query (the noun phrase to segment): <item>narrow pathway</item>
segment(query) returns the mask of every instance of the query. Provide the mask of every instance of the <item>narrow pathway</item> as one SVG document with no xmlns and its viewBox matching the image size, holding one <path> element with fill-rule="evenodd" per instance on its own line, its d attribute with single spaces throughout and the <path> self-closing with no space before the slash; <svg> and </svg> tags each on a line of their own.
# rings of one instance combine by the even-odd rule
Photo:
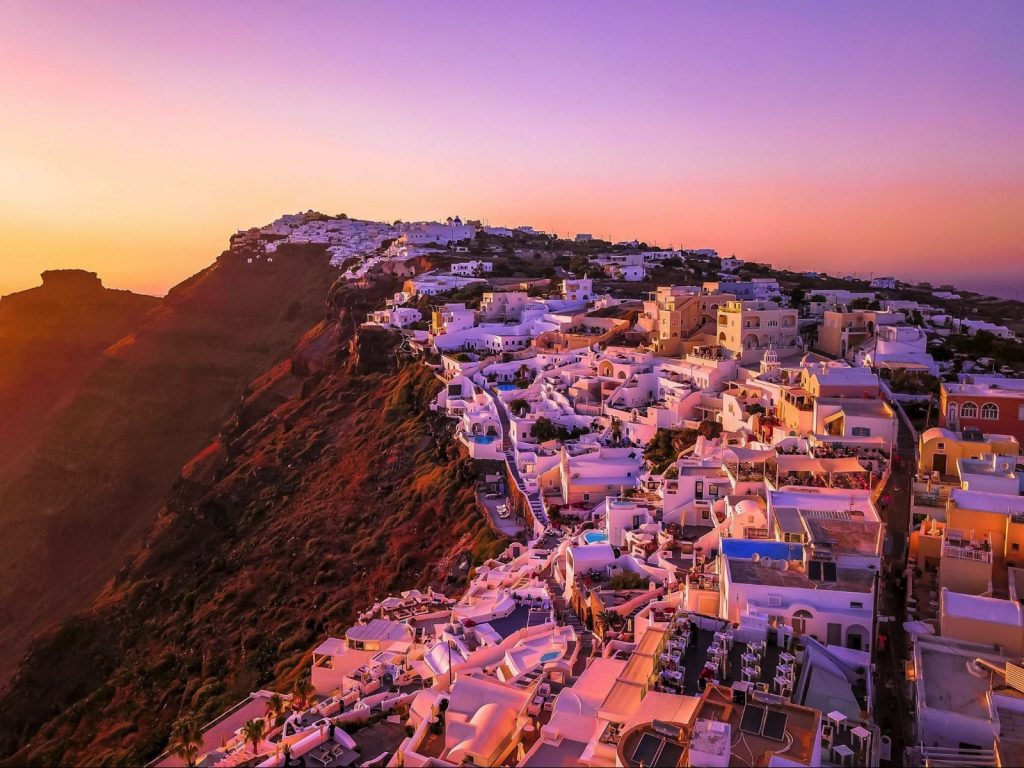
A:
<svg viewBox="0 0 1024 768">
<path fill-rule="evenodd" d="M 539 523 L 546 528 L 549 524 L 548 516 L 539 491 L 529 492 L 516 464 L 514 448 L 509 440 L 510 424 L 506 407 L 491 384 L 487 383 L 484 387 L 493 400 L 502 428 L 502 441 L 503 453 L 511 474 L 520 490 L 527 500 L 532 514 Z"/>
<path fill-rule="evenodd" d="M 912 735 L 906 728 L 909 723 L 907 714 L 910 704 L 904 697 L 905 674 L 903 661 L 907 640 L 903 625 L 906 615 L 903 572 L 906 564 L 909 526 L 911 515 L 912 481 L 916 449 L 913 436 L 902 420 L 897 420 L 898 432 L 892 470 L 880 498 L 890 498 L 888 505 L 880 511 L 887 532 L 888 550 L 879 580 L 878 615 L 893 617 L 893 621 L 879 625 L 881 634 L 886 635 L 883 648 L 876 639 L 874 659 L 876 671 L 874 713 L 882 732 L 891 737 L 891 758 L 888 765 L 902 765 L 905 746 Z"/>
</svg>

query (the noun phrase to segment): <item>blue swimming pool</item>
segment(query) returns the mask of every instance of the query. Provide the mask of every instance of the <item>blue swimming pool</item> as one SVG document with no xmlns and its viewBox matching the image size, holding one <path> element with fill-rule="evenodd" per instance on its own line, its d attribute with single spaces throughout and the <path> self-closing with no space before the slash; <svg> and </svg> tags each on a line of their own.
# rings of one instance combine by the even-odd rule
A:
<svg viewBox="0 0 1024 768">
<path fill-rule="evenodd" d="M 608 534 L 602 531 L 592 530 L 583 533 L 582 536 L 583 540 L 588 544 L 602 543 L 608 541 Z"/>
<path fill-rule="evenodd" d="M 742 559 L 750 559 L 755 553 L 763 558 L 767 557 L 778 560 L 803 560 L 803 547 L 799 544 L 780 542 L 769 540 L 753 540 L 725 538 L 721 540 L 722 553 L 726 556 Z"/>
<path fill-rule="evenodd" d="M 510 383 L 500 383 L 495 386 L 500 391 L 509 391 L 513 390 L 518 389 L 517 385 Z"/>
<path fill-rule="evenodd" d="M 496 436 L 490 435 L 468 435 L 468 440 L 474 443 L 484 445 L 488 445 L 492 443 L 496 440 Z"/>
<path fill-rule="evenodd" d="M 562 655 L 561 651 L 553 650 L 544 653 L 540 658 L 540 663 L 545 663 L 559 659 Z"/>
</svg>

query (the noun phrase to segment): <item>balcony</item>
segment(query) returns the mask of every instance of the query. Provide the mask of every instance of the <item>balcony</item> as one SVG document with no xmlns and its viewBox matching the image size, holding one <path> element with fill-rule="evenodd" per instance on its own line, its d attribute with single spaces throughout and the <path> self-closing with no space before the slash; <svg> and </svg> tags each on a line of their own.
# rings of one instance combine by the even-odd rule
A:
<svg viewBox="0 0 1024 768">
<path fill-rule="evenodd" d="M 985 549 L 978 545 L 971 543 L 966 543 L 961 545 L 957 545 L 952 543 L 945 543 L 942 549 L 942 557 L 955 559 L 972 561 L 991 564 L 992 560 L 992 553 L 990 549 Z"/>
</svg>

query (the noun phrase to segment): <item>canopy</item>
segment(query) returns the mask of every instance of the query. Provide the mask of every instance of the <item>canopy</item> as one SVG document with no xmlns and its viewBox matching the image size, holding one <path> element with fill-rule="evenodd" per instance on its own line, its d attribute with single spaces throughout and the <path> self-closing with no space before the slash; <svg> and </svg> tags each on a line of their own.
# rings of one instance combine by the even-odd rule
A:
<svg viewBox="0 0 1024 768">
<path fill-rule="evenodd" d="M 764 462 L 775 458 L 777 454 L 774 449 L 755 449 L 730 446 L 726 449 L 733 454 L 739 462 Z"/>
<path fill-rule="evenodd" d="M 780 474 L 786 472 L 809 472 L 819 474 L 825 474 L 827 471 L 821 460 L 816 458 L 800 455 L 780 455 L 777 459 L 778 469 Z"/>
<path fill-rule="evenodd" d="M 861 473 L 867 471 L 857 458 L 853 457 L 845 457 L 843 458 L 825 458 L 819 460 L 827 472 L 832 473 L 852 473 L 856 472 Z"/>
</svg>

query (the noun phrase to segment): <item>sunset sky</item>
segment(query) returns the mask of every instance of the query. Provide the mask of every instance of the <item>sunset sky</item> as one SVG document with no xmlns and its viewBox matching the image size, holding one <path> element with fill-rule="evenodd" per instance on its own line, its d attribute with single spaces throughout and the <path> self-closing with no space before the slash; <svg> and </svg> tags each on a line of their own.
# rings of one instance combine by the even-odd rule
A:
<svg viewBox="0 0 1024 768">
<path fill-rule="evenodd" d="M 212 261 L 235 230 L 308 208 L 376 219 L 482 218 L 491 222 L 703 248 L 794 268 L 938 278 L 1011 296 L 1024 282 L 1024 2 L 518 3 L 0 2 L 0 294 L 35 285 L 43 268 L 80 267 L 99 272 L 108 286 L 159 293 Z"/>
</svg>

